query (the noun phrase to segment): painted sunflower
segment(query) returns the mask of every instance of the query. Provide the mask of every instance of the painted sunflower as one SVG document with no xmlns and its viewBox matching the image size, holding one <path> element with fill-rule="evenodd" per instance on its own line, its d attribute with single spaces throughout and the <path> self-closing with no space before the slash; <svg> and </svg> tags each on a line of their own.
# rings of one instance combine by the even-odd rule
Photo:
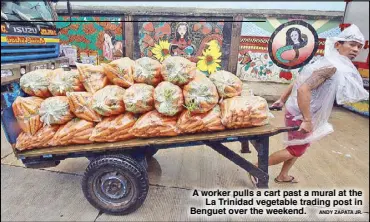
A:
<svg viewBox="0 0 370 222">
<path fill-rule="evenodd" d="M 209 47 L 208 49 L 203 51 L 203 56 L 198 56 L 199 60 L 197 63 L 197 67 L 200 71 L 207 72 L 210 74 L 211 74 L 217 71 L 218 70 L 216 69 L 221 67 L 219 63 L 222 61 L 218 58 L 220 58 L 222 54 L 217 48 Z"/>
<path fill-rule="evenodd" d="M 160 44 L 155 44 L 155 45 L 151 50 L 154 55 L 155 58 L 161 62 L 169 56 L 170 56 L 170 52 L 169 49 L 170 43 L 168 41 L 164 41 L 160 40 L 159 43 Z"/>
</svg>

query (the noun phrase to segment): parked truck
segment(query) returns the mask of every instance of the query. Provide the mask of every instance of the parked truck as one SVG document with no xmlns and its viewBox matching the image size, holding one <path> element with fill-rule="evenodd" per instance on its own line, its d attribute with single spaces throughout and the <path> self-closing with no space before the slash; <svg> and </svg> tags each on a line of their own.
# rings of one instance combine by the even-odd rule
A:
<svg viewBox="0 0 370 222">
<path fill-rule="evenodd" d="M 57 15 L 52 5 L 51 1 L 2 1 L 1 4 L 1 109 L 9 105 L 9 102 L 19 94 L 19 88 L 18 83 L 21 76 L 26 73 L 34 70 L 43 68 L 50 69 L 54 69 L 63 66 L 69 66 L 68 58 L 64 57 L 59 57 L 60 45 L 60 41 L 58 35 L 58 31 L 54 22 L 52 22 L 57 20 Z"/>
</svg>

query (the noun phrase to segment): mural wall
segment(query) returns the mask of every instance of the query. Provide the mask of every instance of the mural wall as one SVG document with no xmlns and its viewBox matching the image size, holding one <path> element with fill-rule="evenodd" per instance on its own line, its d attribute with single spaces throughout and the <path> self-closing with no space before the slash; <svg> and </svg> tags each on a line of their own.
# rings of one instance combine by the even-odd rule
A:
<svg viewBox="0 0 370 222">
<path fill-rule="evenodd" d="M 297 75 L 302 68 L 296 69 L 286 69 L 276 66 L 271 60 L 268 50 L 268 42 L 270 37 L 278 26 L 291 20 L 289 19 L 278 19 L 274 18 L 260 19 L 249 18 L 251 19 L 244 19 L 244 21 L 252 20 L 255 21 L 263 21 L 261 22 L 243 22 L 240 42 L 238 59 L 237 74 L 242 80 L 251 81 L 266 81 L 284 83 L 290 83 Z M 314 61 L 321 56 L 323 56 L 325 39 L 328 37 L 336 36 L 341 32 L 339 27 L 340 21 L 332 20 L 303 20 L 312 25 L 315 29 L 319 38 L 319 45 L 318 50 L 315 56 L 312 60 Z"/>
<path fill-rule="evenodd" d="M 104 17 L 78 16 L 72 17 L 72 23 L 70 24 L 68 16 L 59 16 L 59 22 L 56 23 L 60 31 L 59 33 L 62 45 L 73 46 L 77 49 L 77 58 L 84 63 L 93 63 L 97 64 L 101 63 L 105 63 L 121 57 L 124 55 L 124 34 L 123 36 L 124 23 L 120 22 L 121 18 L 119 17 Z"/>
<path fill-rule="evenodd" d="M 207 74 L 213 73 L 217 70 L 226 68 L 228 63 L 228 56 L 230 48 L 231 34 L 231 23 L 223 22 L 224 19 L 219 19 L 213 18 L 214 22 L 207 17 L 207 21 L 203 18 L 180 18 L 178 17 L 164 18 L 168 21 L 160 21 L 161 18 L 156 17 L 150 18 L 144 18 L 140 17 L 134 19 L 140 21 L 135 24 L 134 30 L 135 42 L 134 55 L 135 59 L 142 57 L 150 57 L 162 61 L 169 56 L 182 56 L 197 64 L 198 69 Z M 196 19 L 199 21 L 191 21 Z"/>
</svg>

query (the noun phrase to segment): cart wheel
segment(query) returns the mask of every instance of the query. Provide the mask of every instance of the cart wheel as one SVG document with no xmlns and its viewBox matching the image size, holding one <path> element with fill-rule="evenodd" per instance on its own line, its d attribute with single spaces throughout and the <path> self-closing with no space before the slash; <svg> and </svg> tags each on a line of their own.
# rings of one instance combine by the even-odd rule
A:
<svg viewBox="0 0 370 222">
<path fill-rule="evenodd" d="M 148 148 L 145 152 L 145 154 L 147 158 L 147 159 L 151 159 L 158 151 L 158 149 L 156 148 Z"/>
<path fill-rule="evenodd" d="M 122 215 L 131 213 L 140 207 L 146 198 L 148 192 L 149 184 L 147 173 L 141 165 L 131 158 L 123 155 L 114 155 L 110 156 L 104 156 L 98 157 L 89 164 L 82 180 L 82 189 L 87 200 L 96 208 L 108 214 L 118 214 Z"/>
</svg>

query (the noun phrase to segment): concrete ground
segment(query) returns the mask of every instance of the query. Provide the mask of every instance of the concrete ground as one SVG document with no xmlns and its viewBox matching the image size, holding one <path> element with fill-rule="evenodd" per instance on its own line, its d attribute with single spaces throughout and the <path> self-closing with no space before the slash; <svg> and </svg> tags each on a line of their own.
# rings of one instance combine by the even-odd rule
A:
<svg viewBox="0 0 370 222">
<path fill-rule="evenodd" d="M 1 221 L 156 221 L 215 220 L 260 220 L 267 221 L 266 217 L 249 215 L 234 217 L 192 217 L 188 215 L 189 206 L 198 206 L 201 201 L 191 197 L 192 189 L 254 189 L 248 177 L 246 172 L 208 147 L 204 146 L 176 149 L 160 150 L 149 163 L 149 175 L 150 187 L 148 195 L 143 205 L 135 212 L 125 216 L 114 216 L 101 213 L 89 204 L 82 193 L 80 182 L 83 174 L 89 162 L 84 158 L 63 160 L 60 165 L 54 168 L 42 169 L 26 169 L 14 156 L 1 130 Z M 303 157 L 298 160 L 291 170 L 291 174 L 298 178 L 300 182 L 296 184 L 276 184 L 273 180 L 280 170 L 279 166 L 270 166 L 270 188 L 293 189 L 343 189 L 347 188 L 360 189 L 365 192 L 365 205 L 362 211 L 369 212 L 369 119 L 340 108 L 335 108 L 330 121 L 334 126 L 335 132 L 311 146 Z M 327 221 L 340 220 L 369 221 L 368 214 L 353 218 L 341 216 L 337 217 L 320 217 L 308 214 L 299 218 L 295 217 L 276 217 L 268 219 L 285 221 L 290 220 L 308 220 Z M 270 138 L 270 153 L 281 149 L 281 134 Z M 271 123 L 275 125 L 283 125 L 283 112 L 274 112 L 275 118 Z M 256 158 L 256 152 L 252 147 L 252 154 L 240 154 L 245 158 L 254 162 Z M 241 145 L 237 142 L 226 144 L 238 153 Z"/>
</svg>

